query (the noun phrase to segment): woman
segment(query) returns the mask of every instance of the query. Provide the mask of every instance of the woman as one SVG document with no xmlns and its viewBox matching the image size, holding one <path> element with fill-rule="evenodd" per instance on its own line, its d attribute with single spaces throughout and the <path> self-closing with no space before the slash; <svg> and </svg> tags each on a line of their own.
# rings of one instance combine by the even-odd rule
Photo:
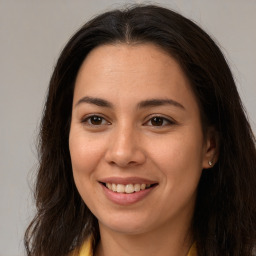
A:
<svg viewBox="0 0 256 256">
<path fill-rule="evenodd" d="M 105 13 L 85 24 L 69 41 L 60 56 L 51 79 L 40 134 L 40 160 L 36 188 L 37 214 L 27 230 L 25 237 L 27 255 L 170 255 L 244 256 L 253 255 L 256 238 L 256 161 L 255 140 L 245 114 L 230 70 L 220 50 L 209 36 L 191 21 L 172 11 L 160 7 L 147 5 L 133 7 L 122 11 L 118 10 Z"/>
</svg>

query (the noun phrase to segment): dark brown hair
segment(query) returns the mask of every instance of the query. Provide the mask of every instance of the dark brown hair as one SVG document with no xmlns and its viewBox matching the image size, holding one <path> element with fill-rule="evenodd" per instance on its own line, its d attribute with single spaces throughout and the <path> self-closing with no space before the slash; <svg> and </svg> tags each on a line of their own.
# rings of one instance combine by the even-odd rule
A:
<svg viewBox="0 0 256 256">
<path fill-rule="evenodd" d="M 251 256 L 256 239 L 256 159 L 255 140 L 245 114 L 230 70 L 219 48 L 205 32 L 191 21 L 172 11 L 161 7 L 149 5 L 137 5 L 123 10 L 116 10 L 105 13 L 86 23 L 70 40 L 60 55 L 51 79 L 43 116 L 41 126 L 39 146 L 39 165 L 35 193 L 37 213 L 27 230 L 25 236 L 25 244 L 28 255 L 39 256 L 66 255 L 75 248 L 79 248 L 86 237 L 93 236 L 95 245 L 99 238 L 99 233 L 97 221 L 80 197 L 73 180 L 68 142 L 72 107 L 74 84 L 79 68 L 89 52 L 97 46 L 105 44 L 128 43 L 143 43 L 150 42 L 156 44 L 174 57 L 180 64 L 188 78 L 200 105 L 203 123 L 203 127 L 214 126 L 220 135 L 220 146 L 219 159 L 215 166 L 208 170 L 204 170 L 199 185 L 196 206 L 192 225 L 193 235 L 197 244 L 199 256 Z"/>
</svg>

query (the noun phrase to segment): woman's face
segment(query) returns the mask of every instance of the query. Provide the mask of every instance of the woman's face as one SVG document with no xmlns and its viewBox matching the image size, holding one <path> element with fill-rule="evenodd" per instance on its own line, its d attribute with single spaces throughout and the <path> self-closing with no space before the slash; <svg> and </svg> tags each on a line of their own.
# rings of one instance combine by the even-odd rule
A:
<svg viewBox="0 0 256 256">
<path fill-rule="evenodd" d="M 86 204 L 99 221 L 100 228 L 129 234 L 140 234 L 158 229 L 162 227 L 173 227 L 181 225 L 189 225 L 193 214 L 197 188 L 203 167 L 208 169 L 208 162 L 212 156 L 210 145 L 210 139 L 203 137 L 198 104 L 190 86 L 189 82 L 176 61 L 162 50 L 152 44 L 131 45 L 123 44 L 101 46 L 93 50 L 87 57 L 80 68 L 75 85 L 69 144 L 74 178 L 78 191 Z"/>
</svg>

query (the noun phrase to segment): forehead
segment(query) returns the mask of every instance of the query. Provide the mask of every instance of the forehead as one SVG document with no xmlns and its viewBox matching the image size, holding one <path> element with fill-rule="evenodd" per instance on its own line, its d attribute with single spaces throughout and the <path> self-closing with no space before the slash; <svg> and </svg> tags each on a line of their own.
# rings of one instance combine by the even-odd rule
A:
<svg viewBox="0 0 256 256">
<path fill-rule="evenodd" d="M 90 52 L 85 59 L 80 69 L 88 68 L 88 65 L 101 68 L 101 71 L 110 71 L 110 69 L 114 68 L 118 70 L 125 66 L 121 64 L 126 64 L 125 68 L 127 69 L 129 66 L 129 64 L 137 64 L 129 68 L 134 69 L 134 71 L 141 71 L 146 68 L 150 68 L 153 63 L 155 71 L 163 66 L 170 65 L 180 68 L 176 60 L 168 53 L 164 50 L 158 46 L 152 43 L 131 44 L 121 43 L 117 43 L 115 44 L 110 44 L 104 45 L 97 47 Z"/>
<path fill-rule="evenodd" d="M 172 76 L 172 80 L 176 79 L 176 83 L 190 84 L 189 82 L 177 61 L 165 51 L 159 47 L 153 44 L 148 43 L 146 44 L 138 44 L 134 45 L 124 44 L 106 45 L 100 46 L 92 50 L 85 59 L 81 66 L 76 79 L 76 84 L 88 82 L 93 77 L 95 83 L 104 77 L 105 83 L 110 76 L 114 83 L 114 81 L 121 78 L 121 76 L 127 80 L 131 87 L 137 81 L 141 83 L 145 81 L 149 86 L 155 82 L 155 79 L 159 80 L 159 85 L 162 80 L 167 80 Z M 133 81 L 128 81 L 136 78 L 137 80 Z"/>
<path fill-rule="evenodd" d="M 141 44 L 131 45 L 122 43 L 113 45 L 104 45 L 96 48 L 90 52 L 82 64 L 78 73 L 75 85 L 74 99 L 76 100 L 80 97 L 89 96 L 107 98 L 111 101 L 123 100 L 130 97 L 135 101 L 140 101 L 149 98 L 159 98 L 170 97 L 183 102 L 190 102 L 195 101 L 195 97 L 193 93 L 189 82 L 183 71 L 177 61 L 168 53 L 159 47 L 153 44 Z"/>
</svg>

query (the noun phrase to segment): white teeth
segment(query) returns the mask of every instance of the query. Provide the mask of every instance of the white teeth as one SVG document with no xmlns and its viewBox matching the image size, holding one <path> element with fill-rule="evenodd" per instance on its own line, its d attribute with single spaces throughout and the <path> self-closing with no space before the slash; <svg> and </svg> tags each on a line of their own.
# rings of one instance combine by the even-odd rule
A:
<svg viewBox="0 0 256 256">
<path fill-rule="evenodd" d="M 117 185 L 116 189 L 118 193 L 124 193 L 125 191 L 125 186 L 121 184 L 117 184 Z"/>
<path fill-rule="evenodd" d="M 140 191 L 140 184 L 135 184 L 134 186 L 134 190 L 137 192 Z"/>
<path fill-rule="evenodd" d="M 144 190 L 146 188 L 146 184 L 141 184 L 141 190 Z"/>
<path fill-rule="evenodd" d="M 127 184 L 125 187 L 125 193 L 133 193 L 134 191 L 134 186 L 131 184 Z"/>
<path fill-rule="evenodd" d="M 115 193 L 117 190 L 117 185 L 116 184 L 112 184 L 112 189 Z"/>
<path fill-rule="evenodd" d="M 145 189 L 150 187 L 150 184 L 129 184 L 125 185 L 121 184 L 116 184 L 106 183 L 106 187 L 114 192 L 121 193 L 131 193 L 138 192 Z"/>
</svg>

